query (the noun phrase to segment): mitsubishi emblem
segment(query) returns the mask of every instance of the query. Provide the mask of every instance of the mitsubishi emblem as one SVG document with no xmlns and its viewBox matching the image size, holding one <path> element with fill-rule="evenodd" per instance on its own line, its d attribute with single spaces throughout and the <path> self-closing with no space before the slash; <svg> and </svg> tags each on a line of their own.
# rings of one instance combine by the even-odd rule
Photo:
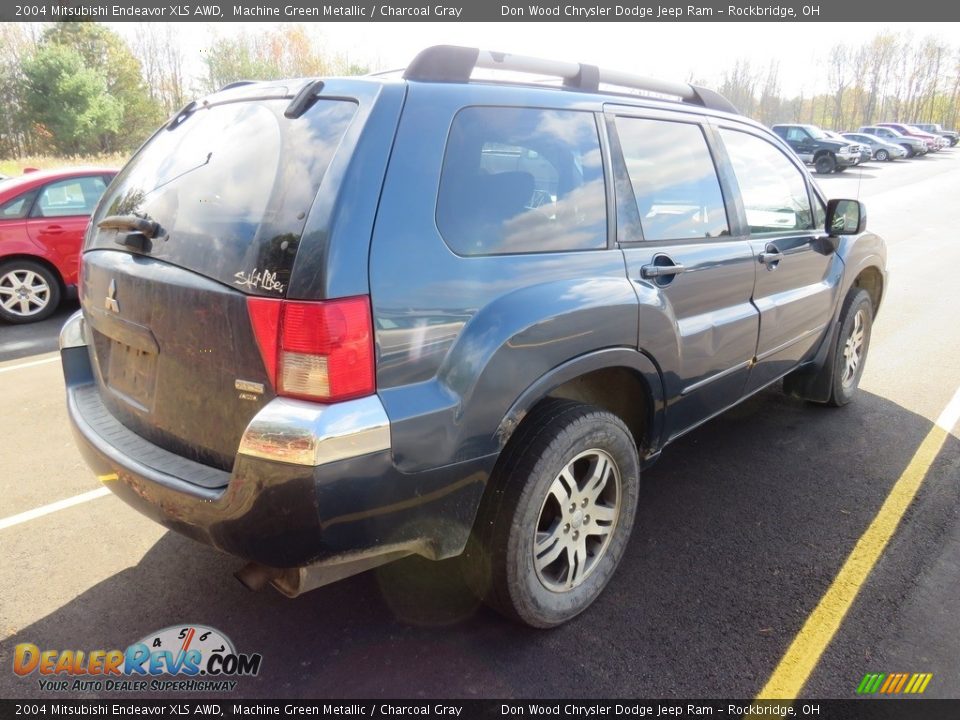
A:
<svg viewBox="0 0 960 720">
<path fill-rule="evenodd" d="M 116 313 L 120 312 L 119 304 L 115 297 L 116 295 L 116 284 L 115 279 L 111 279 L 106 296 L 104 301 L 104 305 L 107 310 Z"/>
</svg>

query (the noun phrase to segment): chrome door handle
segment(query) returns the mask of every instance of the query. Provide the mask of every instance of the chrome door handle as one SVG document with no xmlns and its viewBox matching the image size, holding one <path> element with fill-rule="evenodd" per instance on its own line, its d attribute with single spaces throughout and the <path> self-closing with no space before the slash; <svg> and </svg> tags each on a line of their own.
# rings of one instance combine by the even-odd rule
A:
<svg viewBox="0 0 960 720">
<path fill-rule="evenodd" d="M 686 268 L 682 264 L 664 265 L 647 264 L 641 267 L 641 277 L 645 279 L 651 279 L 666 276 L 670 276 L 685 272 Z"/>
<path fill-rule="evenodd" d="M 779 250 L 773 249 L 769 249 L 760 253 L 758 257 L 760 262 L 769 267 L 781 261 L 784 256 Z"/>
</svg>

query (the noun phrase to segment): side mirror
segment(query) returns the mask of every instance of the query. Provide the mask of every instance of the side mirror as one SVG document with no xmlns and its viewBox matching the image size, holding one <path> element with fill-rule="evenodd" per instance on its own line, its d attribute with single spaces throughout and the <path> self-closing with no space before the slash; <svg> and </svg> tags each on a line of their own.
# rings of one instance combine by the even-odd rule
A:
<svg viewBox="0 0 960 720">
<path fill-rule="evenodd" d="M 858 234 L 864 231 L 866 227 L 866 208 L 862 203 L 856 200 L 844 199 L 833 199 L 828 201 L 827 208 L 825 230 L 829 236 L 836 237 L 841 235 Z"/>
</svg>

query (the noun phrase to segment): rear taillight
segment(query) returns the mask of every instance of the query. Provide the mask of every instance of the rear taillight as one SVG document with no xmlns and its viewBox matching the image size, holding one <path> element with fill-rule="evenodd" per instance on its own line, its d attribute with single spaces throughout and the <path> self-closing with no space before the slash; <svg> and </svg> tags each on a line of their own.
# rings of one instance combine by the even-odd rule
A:
<svg viewBox="0 0 960 720">
<path fill-rule="evenodd" d="M 370 395 L 375 391 L 374 352 L 370 302 L 367 296 L 316 302 L 290 301 L 248 297 L 248 311 L 266 370 L 279 395 L 316 401 L 335 402 Z"/>
</svg>

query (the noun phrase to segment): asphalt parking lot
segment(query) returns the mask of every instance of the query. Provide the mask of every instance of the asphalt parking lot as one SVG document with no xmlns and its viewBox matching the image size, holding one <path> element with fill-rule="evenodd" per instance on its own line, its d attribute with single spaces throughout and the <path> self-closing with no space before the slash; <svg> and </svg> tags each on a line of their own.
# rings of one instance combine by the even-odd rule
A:
<svg viewBox="0 0 960 720">
<path fill-rule="evenodd" d="M 818 180 L 830 197 L 861 197 L 869 209 L 868 228 L 887 238 L 891 281 L 875 329 L 857 402 L 839 411 L 810 406 L 770 389 L 671 446 L 644 478 L 637 524 L 625 560 L 605 593 L 586 615 L 549 633 L 521 628 L 474 603 L 454 579 L 453 566 L 413 559 L 289 600 L 270 590 L 251 594 L 230 575 L 242 563 L 162 529 L 108 494 L 6 527 L 4 519 L 99 488 L 74 447 L 65 416 L 60 368 L 54 350 L 57 329 L 73 307 L 34 327 L 0 327 L 0 697 L 43 697 L 35 677 L 19 678 L 10 671 L 14 645 L 29 642 L 45 649 L 120 649 L 156 630 L 181 623 L 201 623 L 223 630 L 241 651 L 263 654 L 262 672 L 239 683 L 237 697 L 753 697 L 761 691 L 902 475 L 919 472 L 922 484 L 866 581 L 851 590 L 854 600 L 802 688 L 803 697 L 852 697 L 865 672 L 933 672 L 926 696 L 960 698 L 960 428 L 954 425 L 929 462 L 913 458 L 960 389 L 960 248 L 955 217 L 960 186 L 960 148 L 928 158 L 867 166 Z"/>
</svg>

